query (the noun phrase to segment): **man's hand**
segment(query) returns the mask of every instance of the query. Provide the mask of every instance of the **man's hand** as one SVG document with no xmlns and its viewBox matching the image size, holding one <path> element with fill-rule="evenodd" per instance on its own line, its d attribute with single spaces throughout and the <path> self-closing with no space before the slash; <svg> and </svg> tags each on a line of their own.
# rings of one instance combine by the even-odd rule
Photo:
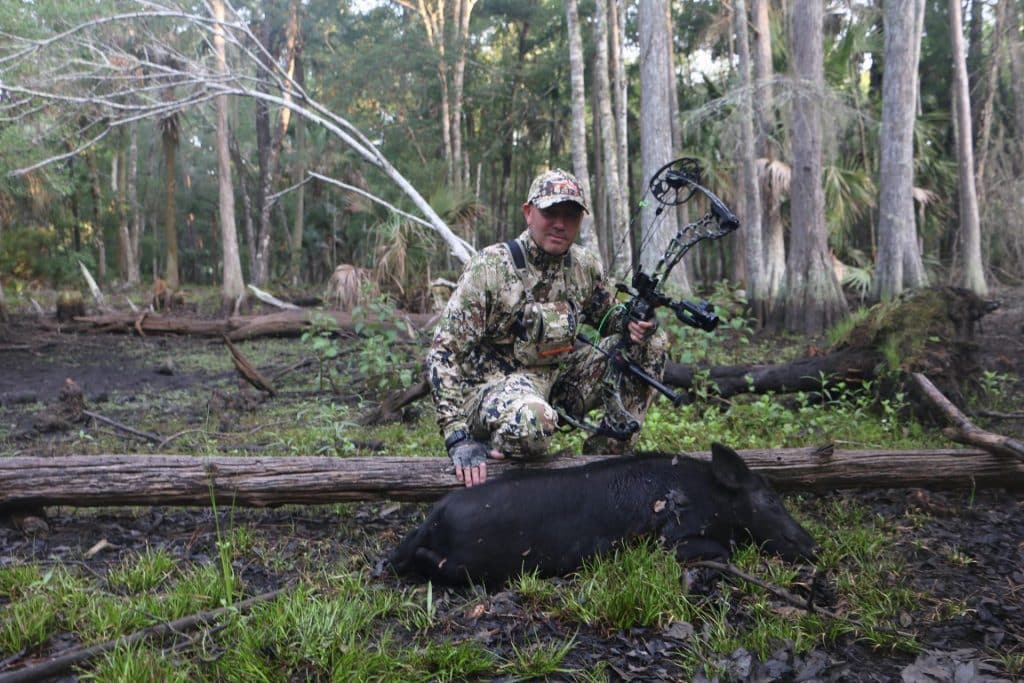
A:
<svg viewBox="0 0 1024 683">
<path fill-rule="evenodd" d="M 631 341 L 635 344 L 642 344 L 648 340 L 658 329 L 658 322 L 656 317 L 649 320 L 630 320 L 628 327 Z"/>
<path fill-rule="evenodd" d="M 458 442 L 450 449 L 449 454 L 455 467 L 455 472 L 457 479 L 468 487 L 484 483 L 486 479 L 486 461 L 488 457 L 495 459 L 503 459 L 504 455 L 500 451 L 494 450 L 488 451 L 482 443 L 471 439 L 465 439 Z"/>
</svg>

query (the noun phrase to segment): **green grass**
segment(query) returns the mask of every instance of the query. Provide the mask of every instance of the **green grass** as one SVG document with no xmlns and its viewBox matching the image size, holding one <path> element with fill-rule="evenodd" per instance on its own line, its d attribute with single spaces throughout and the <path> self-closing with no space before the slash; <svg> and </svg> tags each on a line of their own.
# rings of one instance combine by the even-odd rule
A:
<svg viewBox="0 0 1024 683">
<path fill-rule="evenodd" d="M 598 557 L 587 563 L 574 579 L 572 589 L 563 594 L 562 605 L 564 613 L 575 621 L 612 629 L 621 629 L 635 626 L 648 627 L 664 625 L 671 621 L 688 621 L 693 611 L 689 600 L 682 589 L 682 568 L 671 553 L 653 542 L 647 541 L 617 549 L 611 554 Z"/>
<path fill-rule="evenodd" d="M 119 565 L 111 569 L 107 578 L 110 585 L 116 589 L 120 589 L 132 594 L 148 591 L 157 588 L 169 578 L 177 566 L 177 559 L 167 551 L 147 548 L 141 553 L 126 557 Z"/>
</svg>

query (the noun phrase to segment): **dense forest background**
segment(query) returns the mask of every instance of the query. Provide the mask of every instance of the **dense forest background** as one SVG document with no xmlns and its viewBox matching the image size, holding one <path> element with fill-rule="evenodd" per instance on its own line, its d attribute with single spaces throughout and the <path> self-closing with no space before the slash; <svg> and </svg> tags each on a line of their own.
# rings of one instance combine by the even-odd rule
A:
<svg viewBox="0 0 1024 683">
<path fill-rule="evenodd" d="M 759 322 L 816 332 L 844 313 L 848 300 L 877 300 L 923 284 L 959 284 L 981 293 L 1000 283 L 1019 283 L 1024 264 L 1024 1 L 856 0 L 611 1 L 499 0 L 269 0 L 262 2 L 89 0 L 85 2 L 38 0 L 0 4 L 0 309 L 27 287 L 80 285 L 79 260 L 106 286 L 147 286 L 158 278 L 175 290 L 187 284 L 221 286 L 225 306 L 245 296 L 245 284 L 321 291 L 338 265 L 353 264 L 401 306 L 422 308 L 431 278 L 454 275 L 473 250 L 521 231 L 520 204 L 535 173 L 551 165 L 574 169 L 589 185 L 595 209 L 581 239 L 600 250 L 609 271 L 620 273 L 660 255 L 664 238 L 705 211 L 696 199 L 655 226 L 646 185 L 652 172 L 679 155 L 699 159 L 704 183 L 738 211 L 744 226 L 727 240 L 694 251 L 674 281 L 683 292 L 725 279 L 742 285 Z"/>
</svg>

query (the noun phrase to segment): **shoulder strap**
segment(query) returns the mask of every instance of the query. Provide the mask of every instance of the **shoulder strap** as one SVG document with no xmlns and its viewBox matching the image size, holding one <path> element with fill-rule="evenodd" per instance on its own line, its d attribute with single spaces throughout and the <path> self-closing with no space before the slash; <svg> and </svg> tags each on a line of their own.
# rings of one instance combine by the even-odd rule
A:
<svg viewBox="0 0 1024 683">
<path fill-rule="evenodd" d="M 523 271 L 526 267 L 525 255 L 521 246 L 516 239 L 511 239 L 505 242 L 505 243 L 510 252 L 517 270 Z"/>
</svg>

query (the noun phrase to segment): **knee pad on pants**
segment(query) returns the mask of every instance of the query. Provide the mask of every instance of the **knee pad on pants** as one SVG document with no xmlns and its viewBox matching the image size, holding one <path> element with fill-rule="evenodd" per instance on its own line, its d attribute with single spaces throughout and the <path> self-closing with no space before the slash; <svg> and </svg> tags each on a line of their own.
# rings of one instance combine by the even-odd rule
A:
<svg viewBox="0 0 1024 683">
<path fill-rule="evenodd" d="M 523 399 L 512 402 L 498 429 L 492 434 L 492 445 L 508 455 L 526 457 L 542 455 L 547 451 L 549 442 L 557 427 L 557 413 L 545 402 L 534 399 Z"/>
</svg>

